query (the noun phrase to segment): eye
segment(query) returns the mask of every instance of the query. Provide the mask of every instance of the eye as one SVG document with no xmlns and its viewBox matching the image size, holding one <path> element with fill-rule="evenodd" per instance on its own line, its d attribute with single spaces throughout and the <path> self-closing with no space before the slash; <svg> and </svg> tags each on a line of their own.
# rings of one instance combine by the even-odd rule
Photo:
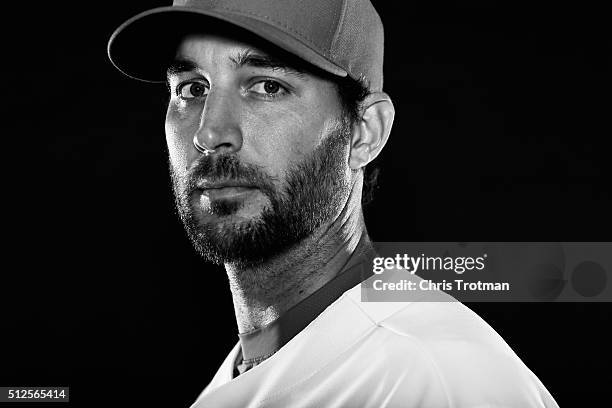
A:
<svg viewBox="0 0 612 408">
<path fill-rule="evenodd" d="M 182 99 L 186 100 L 205 97 L 208 94 L 209 90 L 207 85 L 201 82 L 193 82 L 186 82 L 179 85 L 176 92 L 178 96 Z"/>
<path fill-rule="evenodd" d="M 261 94 L 267 97 L 274 97 L 279 96 L 287 92 L 286 88 L 284 87 L 278 82 L 274 80 L 265 80 L 256 83 L 251 87 L 251 91 L 256 93 Z"/>
</svg>

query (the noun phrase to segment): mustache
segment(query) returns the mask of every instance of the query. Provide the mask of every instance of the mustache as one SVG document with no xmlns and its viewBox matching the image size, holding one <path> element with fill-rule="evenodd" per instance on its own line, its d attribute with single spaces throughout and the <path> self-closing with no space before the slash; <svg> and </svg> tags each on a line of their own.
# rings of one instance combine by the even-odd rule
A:
<svg viewBox="0 0 612 408">
<path fill-rule="evenodd" d="M 224 155 L 201 156 L 194 162 L 185 177 L 185 188 L 187 195 L 199 190 L 198 185 L 204 181 L 211 183 L 224 182 L 232 182 L 250 185 L 260 189 L 267 193 L 274 193 L 273 177 L 266 174 L 261 167 L 253 164 L 242 163 L 235 154 L 222 154 Z"/>
</svg>

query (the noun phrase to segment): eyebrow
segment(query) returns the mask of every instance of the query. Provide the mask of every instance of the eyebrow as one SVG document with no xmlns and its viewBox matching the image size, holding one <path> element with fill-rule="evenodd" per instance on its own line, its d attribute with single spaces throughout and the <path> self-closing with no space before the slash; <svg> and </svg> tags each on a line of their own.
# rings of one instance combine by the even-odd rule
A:
<svg viewBox="0 0 612 408">
<path fill-rule="evenodd" d="M 198 66 L 195 62 L 189 59 L 183 58 L 175 58 L 169 65 L 166 71 L 167 77 L 168 78 L 175 75 L 186 72 L 191 72 L 197 70 Z"/>
<path fill-rule="evenodd" d="M 250 67 L 267 69 L 280 71 L 286 74 L 295 76 L 301 78 L 305 77 L 305 71 L 290 65 L 279 59 L 263 54 L 256 53 L 252 50 L 246 50 L 228 58 L 236 70 L 245 67 Z M 198 71 L 198 64 L 194 61 L 190 59 L 181 57 L 177 57 L 169 64 L 166 72 L 167 78 L 177 75 L 181 73 Z"/>
<path fill-rule="evenodd" d="M 281 60 L 265 54 L 260 54 L 249 49 L 241 52 L 230 58 L 234 65 L 235 69 L 239 69 L 243 67 L 251 67 L 282 71 L 283 73 L 300 77 L 304 77 L 305 71 L 290 65 L 287 63 Z"/>
</svg>

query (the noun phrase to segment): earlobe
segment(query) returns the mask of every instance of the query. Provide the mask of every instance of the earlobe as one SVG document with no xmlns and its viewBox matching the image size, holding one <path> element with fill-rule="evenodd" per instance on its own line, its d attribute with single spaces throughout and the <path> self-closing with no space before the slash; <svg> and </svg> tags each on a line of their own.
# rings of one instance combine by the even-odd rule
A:
<svg viewBox="0 0 612 408">
<path fill-rule="evenodd" d="M 392 126 L 395 113 L 394 107 L 388 95 L 378 91 L 367 96 L 362 105 L 363 109 L 361 117 L 354 129 L 349 162 L 349 166 L 354 170 L 365 167 L 369 163 L 377 157 L 387 142 Z"/>
</svg>

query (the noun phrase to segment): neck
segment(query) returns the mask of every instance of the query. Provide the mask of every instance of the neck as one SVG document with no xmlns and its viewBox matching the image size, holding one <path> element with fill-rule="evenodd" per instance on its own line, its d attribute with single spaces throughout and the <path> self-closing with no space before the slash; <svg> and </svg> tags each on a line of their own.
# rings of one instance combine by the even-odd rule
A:
<svg viewBox="0 0 612 408">
<path fill-rule="evenodd" d="M 323 286 L 337 275 L 345 266 L 354 252 L 364 252 L 372 247 L 368 237 L 359 200 L 351 197 L 338 217 L 330 223 L 323 226 L 293 248 L 255 268 L 240 269 L 230 264 L 225 265 L 228 274 L 239 332 L 243 333 L 263 327 L 275 320 L 285 312 Z"/>
</svg>

